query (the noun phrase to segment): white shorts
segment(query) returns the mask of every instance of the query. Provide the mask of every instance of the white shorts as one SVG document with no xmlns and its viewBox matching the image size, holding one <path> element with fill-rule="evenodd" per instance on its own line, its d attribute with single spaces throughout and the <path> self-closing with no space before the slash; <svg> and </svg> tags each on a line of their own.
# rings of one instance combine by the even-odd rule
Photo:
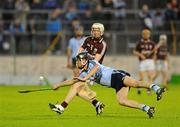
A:
<svg viewBox="0 0 180 127">
<path fill-rule="evenodd" d="M 150 59 L 148 59 L 140 61 L 139 67 L 139 71 L 151 71 L 155 70 L 155 65 L 154 60 Z"/>
<path fill-rule="evenodd" d="M 159 71 L 167 71 L 168 69 L 168 65 L 167 61 L 163 60 L 157 60 L 156 63 L 156 70 Z"/>
</svg>

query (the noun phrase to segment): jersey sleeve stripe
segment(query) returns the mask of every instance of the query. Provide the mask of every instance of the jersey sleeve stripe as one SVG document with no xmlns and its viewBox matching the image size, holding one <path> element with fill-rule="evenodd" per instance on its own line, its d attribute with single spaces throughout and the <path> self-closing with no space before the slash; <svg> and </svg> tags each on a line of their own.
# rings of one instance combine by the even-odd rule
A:
<svg viewBox="0 0 180 127">
<path fill-rule="evenodd" d="M 102 40 L 103 48 L 101 54 L 101 55 L 105 55 L 104 54 L 106 50 L 106 43 L 103 41 Z"/>
</svg>

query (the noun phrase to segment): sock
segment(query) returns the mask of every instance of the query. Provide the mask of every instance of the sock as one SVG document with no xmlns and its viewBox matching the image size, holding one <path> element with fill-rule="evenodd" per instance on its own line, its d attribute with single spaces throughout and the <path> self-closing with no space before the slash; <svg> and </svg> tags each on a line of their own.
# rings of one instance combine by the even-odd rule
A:
<svg viewBox="0 0 180 127">
<path fill-rule="evenodd" d="M 68 106 L 68 102 L 67 104 L 64 100 L 61 104 L 62 107 L 65 108 Z"/>
<path fill-rule="evenodd" d="M 64 111 L 64 107 L 62 105 L 58 104 L 56 105 L 54 105 L 62 111 Z"/>
<path fill-rule="evenodd" d="M 92 102 L 93 106 L 96 107 L 98 106 L 96 105 L 100 105 L 99 104 L 98 100 L 94 99 Z"/>
<path fill-rule="evenodd" d="M 141 104 L 141 110 L 147 112 L 149 112 L 147 111 L 151 108 L 150 107 L 144 104 Z"/>
<path fill-rule="evenodd" d="M 156 94 L 157 92 L 160 88 L 158 85 L 152 84 L 150 85 L 150 89 L 152 89 Z"/>
</svg>

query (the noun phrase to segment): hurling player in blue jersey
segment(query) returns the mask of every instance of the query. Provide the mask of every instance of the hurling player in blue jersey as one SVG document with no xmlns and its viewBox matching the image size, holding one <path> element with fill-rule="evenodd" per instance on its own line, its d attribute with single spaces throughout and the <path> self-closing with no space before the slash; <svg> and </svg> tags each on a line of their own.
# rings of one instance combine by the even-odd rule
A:
<svg viewBox="0 0 180 127">
<path fill-rule="evenodd" d="M 52 88 L 55 90 L 56 90 L 62 87 L 63 86 L 71 86 L 71 87 L 67 95 L 62 103 L 53 104 L 51 103 L 50 102 L 49 106 L 53 112 L 54 111 L 60 114 L 62 114 L 67 107 L 76 95 L 77 96 L 78 96 L 89 102 L 94 106 L 96 110 L 96 114 L 99 115 L 102 113 L 105 106 L 103 103 L 96 99 L 96 93 L 89 88 L 88 84 L 92 84 L 94 82 L 84 82 L 77 80 L 71 79 L 60 83 L 55 84 Z M 91 36 L 87 37 L 87 38 L 78 52 L 81 53 L 79 52 L 87 51 L 92 57 L 93 58 L 101 63 L 102 63 L 104 57 L 107 49 L 106 43 L 103 38 L 104 30 L 104 25 L 100 23 L 93 23 L 92 27 L 91 28 Z M 74 56 L 71 52 L 70 50 L 69 55 L 72 54 L 73 57 L 72 58 L 73 64 L 77 65 L 76 64 L 76 55 L 79 54 L 75 52 L 77 52 L 77 46 L 74 47 L 74 43 L 75 45 L 74 41 L 72 45 L 72 42 L 69 46 L 70 49 L 70 46 L 73 52 L 74 50 Z M 78 68 L 74 68 L 74 76 L 79 76 L 78 70 L 80 70 Z M 70 64 L 70 55 L 68 58 L 68 67 Z"/>
<path fill-rule="evenodd" d="M 86 52 L 84 52 L 79 54 L 78 53 L 76 65 L 81 71 L 80 76 L 75 78 L 76 79 L 81 80 L 79 81 L 93 80 L 102 85 L 105 86 L 113 88 L 116 90 L 116 94 L 118 102 L 122 105 L 128 107 L 139 109 L 148 113 L 149 118 L 153 117 L 155 112 L 154 107 L 151 107 L 145 104 L 138 103 L 137 101 L 132 100 L 128 99 L 128 95 L 129 89 L 130 87 L 151 89 L 155 92 L 157 96 L 157 100 L 160 100 L 162 96 L 162 93 L 165 92 L 165 88 L 161 88 L 157 85 L 155 84 L 151 84 L 145 81 L 140 81 L 136 80 L 130 76 L 130 74 L 124 71 L 120 70 L 116 70 L 112 68 L 104 66 L 100 64 L 94 60 L 89 60 L 88 55 Z"/>
</svg>

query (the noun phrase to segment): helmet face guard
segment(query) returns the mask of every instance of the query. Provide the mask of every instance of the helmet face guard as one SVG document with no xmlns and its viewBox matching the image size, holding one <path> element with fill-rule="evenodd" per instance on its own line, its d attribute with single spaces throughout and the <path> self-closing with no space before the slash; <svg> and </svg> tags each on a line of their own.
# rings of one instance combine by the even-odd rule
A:
<svg viewBox="0 0 180 127">
<path fill-rule="evenodd" d="M 83 53 L 79 53 L 76 57 L 77 61 L 76 59 L 76 64 L 77 68 L 82 69 L 83 69 L 88 62 L 88 53 L 86 52 L 81 52 Z"/>
</svg>

